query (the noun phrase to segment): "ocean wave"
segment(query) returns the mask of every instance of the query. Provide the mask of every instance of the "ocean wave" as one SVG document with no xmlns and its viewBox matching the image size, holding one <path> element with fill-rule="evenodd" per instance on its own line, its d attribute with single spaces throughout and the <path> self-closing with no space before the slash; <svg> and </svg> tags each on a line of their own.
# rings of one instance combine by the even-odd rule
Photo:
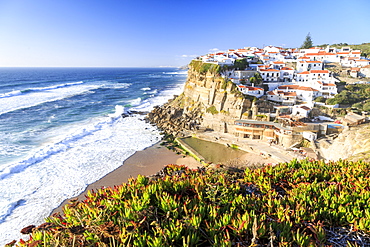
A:
<svg viewBox="0 0 370 247">
<path fill-rule="evenodd" d="M 146 95 L 149 94 L 154 95 L 158 93 L 158 90 L 156 89 L 152 91 L 147 92 L 149 91 L 147 91 L 142 94 Z"/>
<path fill-rule="evenodd" d="M 89 92 L 91 90 L 98 89 L 103 85 L 81 85 L 75 83 L 73 87 L 69 84 L 71 86 L 65 86 L 53 87 L 53 90 L 50 86 L 47 91 L 46 88 L 35 90 L 31 93 L 24 93 L 10 97 L 4 98 L 6 97 L 0 98 L 0 115 L 5 113 L 10 112 L 17 110 L 31 107 L 45 103 L 59 100 Z"/>
<path fill-rule="evenodd" d="M 124 110 L 123 106 L 116 106 L 116 113 L 107 115 L 111 118 L 96 123 L 90 126 L 85 128 L 79 129 L 74 133 L 68 135 L 64 137 L 61 141 L 50 144 L 37 150 L 32 154 L 23 160 L 4 168 L 0 173 L 0 180 L 4 179 L 16 173 L 22 172 L 29 167 L 54 155 L 67 150 L 72 147 L 74 142 L 87 136 L 92 134 L 97 131 L 101 130 L 105 125 L 109 125 L 113 122 L 120 117 Z"/>
<path fill-rule="evenodd" d="M 115 113 L 111 114 L 108 114 L 109 117 L 114 119 L 120 117 L 124 112 L 125 114 L 125 109 L 124 107 L 120 105 L 116 105 L 115 108 Z"/>
<path fill-rule="evenodd" d="M 154 106 L 162 105 L 165 103 L 175 95 L 177 95 L 181 93 L 183 89 L 184 84 L 180 84 L 178 85 L 159 92 L 159 94 L 153 97 L 143 100 L 140 104 L 136 106 L 131 106 L 133 107 L 129 110 L 140 111 L 150 111 L 152 110 Z"/>
<path fill-rule="evenodd" d="M 163 74 L 174 75 L 186 75 L 189 73 L 186 71 L 179 71 L 177 72 L 163 72 Z"/>
<path fill-rule="evenodd" d="M 141 104 L 142 100 L 140 97 L 137 98 L 129 101 L 129 105 L 128 103 L 127 106 L 132 107 L 137 106 Z"/>
<path fill-rule="evenodd" d="M 122 89 L 125 89 L 132 85 L 131 83 L 118 83 L 114 84 L 105 84 L 104 87 L 105 88 Z"/>
<path fill-rule="evenodd" d="M 73 82 L 60 84 L 46 87 L 42 87 L 30 88 L 22 90 L 17 90 L 6 93 L 0 94 L 0 98 L 4 98 L 16 96 L 23 94 L 35 92 L 45 91 L 52 90 L 60 88 L 73 86 L 82 84 L 85 82 L 81 81 L 77 81 L 79 82 Z"/>
<path fill-rule="evenodd" d="M 3 206 L 0 206 L 1 209 L 0 214 L 0 224 L 4 222 L 8 216 L 10 216 L 15 209 L 20 206 L 24 205 L 26 202 L 26 200 L 22 199 L 15 201 Z"/>
<path fill-rule="evenodd" d="M 144 87 L 146 88 L 141 88 L 141 90 L 146 91 L 148 91 L 152 89 L 149 87 Z"/>
<path fill-rule="evenodd" d="M 75 197 L 85 190 L 88 185 L 120 166 L 122 162 L 135 152 L 143 149 L 159 141 L 160 135 L 158 130 L 138 117 L 119 118 L 115 120 L 106 115 L 104 118 L 96 118 L 85 131 L 74 131 L 75 134 L 49 145 L 49 150 L 57 151 L 59 147 L 51 148 L 58 144 L 64 144 L 67 149 L 63 152 L 52 154 L 36 164 L 32 165 L 22 172 L 8 176 L 0 182 L 0 186 L 8 186 L 0 198 L 0 217 L 3 221 L 0 225 L 0 245 L 15 239 L 21 238 L 18 231 L 7 231 L 7 229 L 21 228 L 32 224 L 41 224 L 51 211 L 67 198 Z M 87 125 L 82 122 L 72 127 L 76 129 Z M 116 107 L 117 113 L 122 107 Z M 38 152 L 47 152 L 46 148 Z"/>
</svg>

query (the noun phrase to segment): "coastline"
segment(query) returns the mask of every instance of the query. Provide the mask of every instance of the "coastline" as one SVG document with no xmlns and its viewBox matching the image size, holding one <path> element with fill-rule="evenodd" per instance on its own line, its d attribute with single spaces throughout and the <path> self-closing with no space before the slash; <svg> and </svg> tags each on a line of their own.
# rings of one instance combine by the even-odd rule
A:
<svg viewBox="0 0 370 247">
<path fill-rule="evenodd" d="M 84 191 L 76 197 L 78 200 L 84 200 L 87 191 L 100 189 L 104 187 L 111 187 L 115 185 L 119 185 L 127 182 L 129 178 L 136 178 L 139 174 L 145 176 L 153 175 L 160 171 L 165 165 L 172 164 L 185 165 L 190 168 L 194 169 L 202 165 L 193 158 L 189 156 L 184 157 L 183 155 L 179 155 L 163 146 L 160 145 L 161 141 L 140 151 L 137 151 L 123 162 L 123 164 L 119 167 L 93 183 L 88 185 Z M 52 211 L 50 215 L 58 212 L 63 213 L 63 207 L 73 198 L 70 198 L 65 200 L 56 208 Z"/>
</svg>

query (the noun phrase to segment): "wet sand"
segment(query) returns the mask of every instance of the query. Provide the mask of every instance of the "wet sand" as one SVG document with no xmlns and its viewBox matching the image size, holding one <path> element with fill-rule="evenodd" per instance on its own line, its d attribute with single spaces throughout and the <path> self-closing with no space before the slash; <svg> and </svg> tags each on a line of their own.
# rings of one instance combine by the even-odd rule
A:
<svg viewBox="0 0 370 247">
<path fill-rule="evenodd" d="M 190 168 L 194 169 L 202 165 L 193 158 L 177 154 L 158 143 L 141 151 L 138 151 L 126 160 L 123 163 L 120 167 L 106 175 L 97 181 L 89 185 L 84 192 L 77 197 L 80 200 L 84 200 L 88 190 L 96 189 L 100 189 L 104 187 L 111 187 L 115 185 L 119 185 L 128 181 L 129 178 L 135 178 L 139 175 L 148 176 L 156 174 L 159 171 L 166 165 L 171 164 L 185 165 Z M 71 199 L 66 199 L 59 207 L 54 209 L 52 213 L 58 212 L 62 212 L 62 207 Z"/>
<path fill-rule="evenodd" d="M 96 190 L 105 187 L 111 187 L 115 185 L 120 185 L 128 181 L 129 178 L 135 178 L 139 175 L 148 176 L 156 174 L 159 171 L 165 166 L 169 164 L 185 165 L 192 169 L 202 166 L 201 164 L 192 157 L 189 156 L 179 155 L 163 146 L 158 143 L 141 151 L 138 151 L 126 160 L 123 163 L 120 167 L 88 186 L 84 192 L 77 197 L 80 200 L 84 200 L 88 190 Z M 246 152 L 245 154 L 238 158 L 225 163 L 225 165 L 234 166 L 260 164 L 275 163 L 276 160 L 251 153 Z M 57 208 L 53 210 L 52 214 L 57 212 L 61 212 L 64 205 L 68 203 L 70 199 L 67 199 Z"/>
</svg>

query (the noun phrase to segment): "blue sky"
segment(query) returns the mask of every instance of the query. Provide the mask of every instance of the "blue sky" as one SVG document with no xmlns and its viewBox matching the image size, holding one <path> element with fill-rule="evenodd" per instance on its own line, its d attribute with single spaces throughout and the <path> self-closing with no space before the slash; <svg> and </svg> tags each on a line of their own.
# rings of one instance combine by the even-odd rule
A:
<svg viewBox="0 0 370 247">
<path fill-rule="evenodd" d="M 203 0 L 42 0 L 0 0 L 0 67 L 139 67 L 180 66 L 188 64 L 193 56 L 209 53 L 212 49 L 225 50 L 253 46 L 273 45 L 287 47 L 299 47 L 303 42 L 309 31 L 314 44 L 345 42 L 351 44 L 370 42 L 370 0 L 353 0 L 349 1 L 337 0 L 295 0 L 263 1 L 237 0 L 233 1 Z"/>
</svg>

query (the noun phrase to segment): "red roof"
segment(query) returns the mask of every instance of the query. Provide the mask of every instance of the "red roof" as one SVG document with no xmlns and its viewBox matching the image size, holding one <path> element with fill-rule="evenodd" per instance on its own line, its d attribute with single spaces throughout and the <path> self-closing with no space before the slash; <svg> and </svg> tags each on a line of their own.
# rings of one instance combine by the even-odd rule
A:
<svg viewBox="0 0 370 247">
<path fill-rule="evenodd" d="M 305 71 L 303 72 L 297 74 L 309 74 L 309 71 Z"/>
<path fill-rule="evenodd" d="M 306 87 L 297 85 L 283 85 L 281 86 L 280 86 L 277 88 L 282 90 L 289 89 L 294 90 L 309 91 L 319 91 L 310 87 Z"/>
<path fill-rule="evenodd" d="M 304 61 L 307 63 L 323 63 L 320 61 Z"/>
<path fill-rule="evenodd" d="M 276 64 L 286 64 L 284 62 L 280 61 L 276 61 L 272 63 Z"/>
<path fill-rule="evenodd" d="M 261 88 L 248 86 L 242 85 L 238 85 L 238 87 L 243 88 L 248 88 L 246 89 L 254 91 L 258 90 L 263 91 L 263 89 Z"/>
<path fill-rule="evenodd" d="M 334 53 L 330 53 L 323 51 L 316 53 L 308 53 L 305 55 L 310 56 L 318 56 L 321 55 L 319 56 L 324 55 L 336 55 Z"/>
<path fill-rule="evenodd" d="M 329 71 L 327 70 L 311 70 L 310 73 L 329 73 Z"/>
<path fill-rule="evenodd" d="M 260 71 L 267 72 L 279 72 L 279 70 L 271 69 L 260 69 Z"/>
<path fill-rule="evenodd" d="M 308 110 L 312 110 L 308 107 L 306 106 L 302 106 L 299 108 L 301 108 L 308 111 Z"/>
</svg>

